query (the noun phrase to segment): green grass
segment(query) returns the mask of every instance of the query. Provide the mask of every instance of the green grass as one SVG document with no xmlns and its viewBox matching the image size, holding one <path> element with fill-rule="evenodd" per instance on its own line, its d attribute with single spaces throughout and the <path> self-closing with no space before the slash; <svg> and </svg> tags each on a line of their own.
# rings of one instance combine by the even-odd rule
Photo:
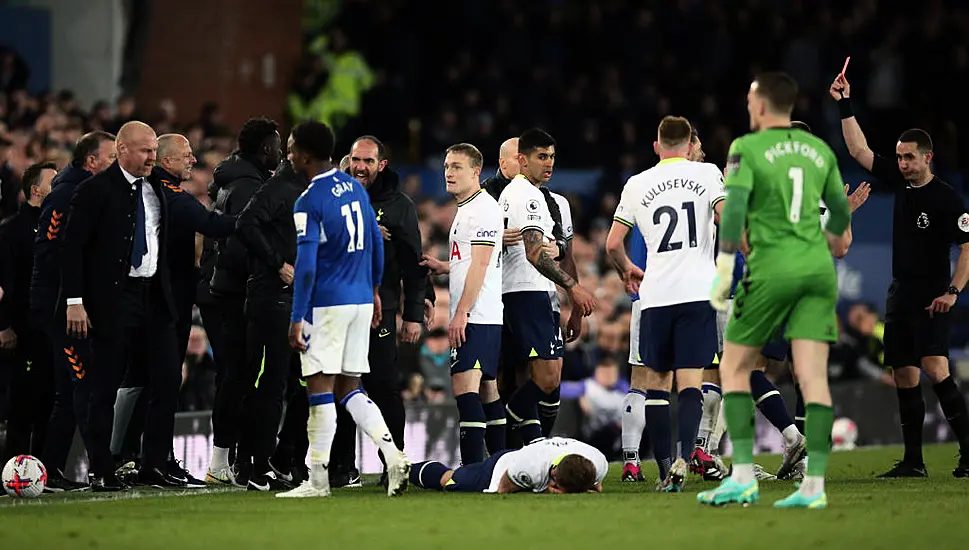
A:
<svg viewBox="0 0 969 550">
<path fill-rule="evenodd" d="M 969 537 L 969 479 L 952 479 L 956 447 L 945 445 L 925 448 L 930 479 L 888 481 L 871 478 L 889 467 L 901 452 L 896 448 L 834 453 L 830 462 L 829 509 L 821 511 L 771 509 L 771 503 L 793 490 L 789 482 L 762 482 L 760 504 L 747 508 L 707 508 L 696 503 L 695 493 L 714 484 L 690 480 L 685 494 L 654 494 L 653 484 L 621 484 L 618 465 L 611 468 L 603 494 L 567 495 L 508 495 L 445 494 L 412 488 L 401 499 L 388 499 L 377 487 L 336 491 L 331 499 L 283 500 L 267 495 L 233 491 L 186 495 L 149 491 L 100 498 L 84 493 L 65 496 L 50 495 L 27 502 L 0 498 L 0 547 L 32 549 L 95 548 L 187 550 L 197 548 L 208 550 L 257 548 L 288 549 L 420 548 L 508 550 L 550 548 L 657 549 L 678 543 L 711 550 L 748 549 L 844 548 L 861 549 L 965 548 Z M 777 469 L 779 457 L 757 457 L 768 470 Z M 647 475 L 655 479 L 655 469 L 648 468 Z"/>
</svg>

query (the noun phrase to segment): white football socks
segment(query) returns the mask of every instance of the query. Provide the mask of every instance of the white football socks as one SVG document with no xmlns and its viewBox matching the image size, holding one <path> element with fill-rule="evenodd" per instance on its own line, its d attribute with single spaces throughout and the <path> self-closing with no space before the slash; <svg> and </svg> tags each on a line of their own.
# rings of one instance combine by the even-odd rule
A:
<svg viewBox="0 0 969 550">
<path fill-rule="evenodd" d="M 380 410 L 366 394 L 358 391 L 352 394 L 345 404 L 346 409 L 353 418 L 358 427 L 364 431 L 371 439 L 382 453 L 388 462 L 394 460 L 399 450 L 391 435 Z"/>
<path fill-rule="evenodd" d="M 792 424 L 784 429 L 782 433 L 785 443 L 785 447 L 788 448 L 797 443 L 802 436 L 803 435 L 799 432 L 794 424 Z"/>
<path fill-rule="evenodd" d="M 228 459 L 229 455 L 229 449 L 213 446 L 211 460 L 209 468 L 212 472 L 217 472 L 224 469 L 229 469 Z"/>
<path fill-rule="evenodd" d="M 719 439 L 712 447 L 709 443 L 711 436 L 719 422 L 722 399 L 721 389 L 718 385 L 707 382 L 702 383 L 702 393 L 703 397 L 702 408 L 702 415 L 698 430 L 697 441 L 697 445 L 704 449 L 708 453 L 712 450 L 716 455 L 719 448 Z"/>
<path fill-rule="evenodd" d="M 624 462 L 639 463 L 639 451 L 644 430 L 646 425 L 645 408 L 646 397 L 641 391 L 631 390 L 626 395 L 623 402 L 623 409 L 621 421 L 622 425 L 622 434 L 621 438 Z"/>
<path fill-rule="evenodd" d="M 310 406 L 307 428 L 311 459 L 311 471 L 310 480 L 314 487 L 319 488 L 329 487 L 328 465 L 329 467 L 331 449 L 337 426 L 337 414 L 335 404 L 331 397 L 329 402 Z"/>
</svg>

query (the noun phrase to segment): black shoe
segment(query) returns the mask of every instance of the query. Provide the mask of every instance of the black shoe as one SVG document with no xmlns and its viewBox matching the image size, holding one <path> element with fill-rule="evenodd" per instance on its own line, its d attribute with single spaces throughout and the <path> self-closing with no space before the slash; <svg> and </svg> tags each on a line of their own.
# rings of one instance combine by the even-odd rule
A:
<svg viewBox="0 0 969 550">
<path fill-rule="evenodd" d="M 387 489 L 389 484 L 388 475 L 386 471 L 384 471 L 381 475 L 379 482 L 379 484 L 382 488 Z"/>
<path fill-rule="evenodd" d="M 59 469 L 49 473 L 44 492 L 47 493 L 55 493 L 77 491 L 82 491 L 90 488 L 90 485 L 79 483 L 65 478 Z"/>
<path fill-rule="evenodd" d="M 181 482 L 188 488 L 202 488 L 206 487 L 206 483 L 194 477 L 186 470 L 182 468 L 180 462 L 175 458 L 169 460 L 167 467 L 167 473 L 173 478 Z"/>
<path fill-rule="evenodd" d="M 295 486 L 299 484 L 298 482 L 294 482 L 294 478 L 293 473 L 291 469 L 281 469 L 276 467 L 274 462 L 270 459 L 269 465 L 274 474 L 275 474 L 276 478 L 287 483 Z"/>
<path fill-rule="evenodd" d="M 285 491 L 293 488 L 294 486 L 278 478 L 274 472 L 271 470 L 263 474 L 255 474 L 251 475 L 246 486 L 248 491 Z"/>
<path fill-rule="evenodd" d="M 348 470 L 341 470 L 334 472 L 330 475 L 330 484 L 331 488 L 358 488 L 363 486 L 359 471 L 354 467 L 352 467 Z"/>
<path fill-rule="evenodd" d="M 251 462 L 242 462 L 240 463 L 236 463 L 232 466 L 236 482 L 235 485 L 239 487 L 247 487 L 249 478 L 253 473 L 253 467 Z"/>
<path fill-rule="evenodd" d="M 130 487 L 121 481 L 113 474 L 103 477 L 95 477 L 91 483 L 90 487 L 92 492 L 117 492 L 126 490 Z"/>
<path fill-rule="evenodd" d="M 892 469 L 876 477 L 883 479 L 902 478 L 927 478 L 928 474 L 924 463 L 914 464 L 903 461 L 897 461 Z"/>
<path fill-rule="evenodd" d="M 960 451 L 958 466 L 952 472 L 953 477 L 958 478 L 969 478 L 969 451 Z"/>
<path fill-rule="evenodd" d="M 305 464 L 297 463 L 292 465 L 291 473 L 292 477 L 292 482 L 294 486 L 298 486 L 304 481 L 309 480 L 309 468 Z"/>
<path fill-rule="evenodd" d="M 172 476 L 168 473 L 159 468 L 141 469 L 138 480 L 140 484 L 145 485 L 160 489 L 182 489 L 186 488 L 186 484 Z"/>
</svg>

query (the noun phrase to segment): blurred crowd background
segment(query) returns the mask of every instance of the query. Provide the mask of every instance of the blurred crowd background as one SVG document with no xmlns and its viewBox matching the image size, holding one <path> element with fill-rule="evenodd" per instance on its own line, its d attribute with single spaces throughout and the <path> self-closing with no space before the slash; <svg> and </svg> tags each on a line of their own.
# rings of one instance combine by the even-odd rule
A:
<svg viewBox="0 0 969 550">
<path fill-rule="evenodd" d="M 304 35 L 292 74 L 275 75 L 284 85 L 284 127 L 303 117 L 324 120 L 337 129 L 339 158 L 358 134 L 375 134 L 387 143 L 392 167 L 402 173 L 405 189 L 418 205 L 425 251 L 443 258 L 455 207 L 443 191 L 440 175 L 443 149 L 456 142 L 473 142 L 486 156 L 485 178 L 493 172 L 500 142 L 538 125 L 558 139 L 557 171 L 551 186 L 569 197 L 575 224 L 574 252 L 584 286 L 595 288 L 600 308 L 586 323 L 583 338 L 566 349 L 565 374 L 593 432 L 618 423 L 627 372 L 629 301 L 616 274 L 607 267 L 602 250 L 619 191 L 628 176 L 655 163 L 652 147 L 657 123 L 664 114 L 686 115 L 697 127 L 709 160 L 721 166 L 731 140 L 748 130 L 745 96 L 751 76 L 764 69 L 784 69 L 796 77 L 803 91 L 795 113 L 840 152 L 845 180 L 853 185 L 866 178 L 844 151 L 837 110 L 826 89 L 850 54 L 849 79 L 860 121 L 874 149 L 891 154 L 897 134 L 912 125 L 928 129 L 936 143 L 935 170 L 962 191 L 969 145 L 968 112 L 958 108 L 969 77 L 969 5 L 959 0 L 927 0 L 902 10 L 880 0 L 679 0 L 668 2 L 545 0 L 525 3 L 508 0 L 419 1 L 397 0 L 308 0 L 302 4 Z M 145 120 L 160 134 L 175 131 L 188 136 L 199 162 L 185 188 L 205 204 L 213 167 L 232 150 L 239 118 L 225 116 L 224 107 L 240 89 L 185 106 L 172 97 L 146 103 L 129 77 L 113 97 L 78 98 L 71 87 L 35 89 L 36 67 L 0 32 L 0 172 L 3 217 L 17 210 L 20 173 L 30 164 L 48 159 L 64 167 L 76 139 L 89 130 L 116 131 L 126 120 Z M 832 354 L 831 375 L 836 380 L 871 379 L 890 384 L 881 366 L 881 311 L 890 243 L 890 197 L 873 197 L 855 220 L 855 247 L 866 266 L 839 265 L 843 293 L 841 337 Z M 446 280 L 440 279 L 435 324 L 417 346 L 401 344 L 404 392 L 409 401 L 449 402 Z M 184 408 L 203 410 L 210 404 L 204 331 L 195 331 L 185 373 Z M 969 330 L 956 327 L 954 349 L 964 347 Z"/>
</svg>

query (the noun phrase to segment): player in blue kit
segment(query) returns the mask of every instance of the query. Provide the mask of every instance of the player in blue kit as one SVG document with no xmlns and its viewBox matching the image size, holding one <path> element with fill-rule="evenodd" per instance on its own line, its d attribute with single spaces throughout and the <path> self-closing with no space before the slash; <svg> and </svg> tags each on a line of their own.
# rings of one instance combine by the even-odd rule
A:
<svg viewBox="0 0 969 550">
<path fill-rule="evenodd" d="M 275 495 L 284 498 L 326 497 L 330 495 L 328 469 L 337 420 L 335 401 L 338 397 L 356 423 L 373 441 L 387 461 L 388 495 L 395 496 L 405 491 L 410 464 L 408 458 L 396 446 L 378 407 L 360 390 L 359 377 L 370 370 L 368 356 L 371 327 L 380 323 L 381 311 L 378 290 L 383 268 L 383 247 L 382 238 L 366 189 L 352 177 L 336 169 L 331 162 L 334 145 L 333 134 L 324 123 L 308 122 L 298 126 L 289 142 L 289 157 L 295 170 L 313 178 L 309 186 L 295 203 L 294 216 L 298 247 L 294 279 L 294 295 L 289 338 L 291 345 L 301 353 L 302 374 L 306 382 L 310 409 L 307 429 L 311 455 L 310 478 L 295 489 Z"/>
</svg>

